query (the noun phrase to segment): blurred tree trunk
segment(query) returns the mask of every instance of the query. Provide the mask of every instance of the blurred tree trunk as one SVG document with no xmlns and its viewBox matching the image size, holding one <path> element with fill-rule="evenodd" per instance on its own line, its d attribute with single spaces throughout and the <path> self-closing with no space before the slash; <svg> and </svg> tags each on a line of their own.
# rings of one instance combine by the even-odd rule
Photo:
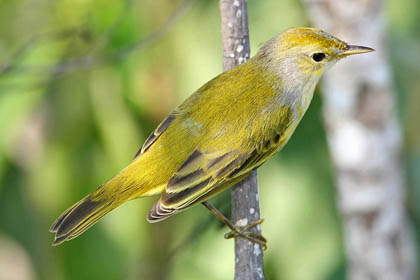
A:
<svg viewBox="0 0 420 280">
<path fill-rule="evenodd" d="M 220 0 L 219 2 L 221 17 L 223 52 L 223 70 L 226 71 L 248 60 L 250 56 L 247 4 L 247 0 Z M 258 195 L 257 172 L 253 171 L 249 176 L 232 188 L 232 216 L 234 224 L 241 225 L 245 225 L 260 218 L 260 212 Z M 262 249 L 260 245 L 239 237 L 235 239 L 235 279 L 238 280 L 261 280 L 265 279 L 263 268 L 263 256 Z M 252 230 L 256 233 L 262 234 L 260 225 Z"/>
<path fill-rule="evenodd" d="M 406 214 L 405 205 L 405 193 L 404 170 L 402 156 L 401 129 L 397 120 L 395 95 L 390 67 L 387 57 L 387 44 L 385 30 L 385 20 L 382 7 L 383 0 L 361 0 L 347 1 L 325 0 L 306 0 L 305 5 L 314 25 L 351 43 L 365 45 L 377 49 L 375 53 L 356 56 L 340 63 L 325 75 L 323 82 L 324 118 L 327 132 L 330 151 L 336 170 L 338 205 L 342 215 L 346 252 L 348 263 L 348 279 L 355 280 L 369 279 L 410 280 L 416 277 L 416 248 L 412 230 Z"/>
</svg>

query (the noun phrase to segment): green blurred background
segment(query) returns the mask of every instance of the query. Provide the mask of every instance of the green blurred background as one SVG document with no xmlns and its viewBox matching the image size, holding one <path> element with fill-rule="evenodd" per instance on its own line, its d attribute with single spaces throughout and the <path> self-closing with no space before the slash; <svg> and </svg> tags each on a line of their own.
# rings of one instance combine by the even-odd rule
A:
<svg viewBox="0 0 420 280">
<path fill-rule="evenodd" d="M 232 279 L 234 263 L 233 242 L 224 240 L 223 235 L 227 230 L 203 207 L 198 206 L 161 223 L 151 225 L 146 222 L 146 215 L 155 198 L 130 201 L 106 216 L 102 221 L 80 237 L 57 247 L 51 247 L 53 235 L 48 232 L 49 226 L 62 211 L 104 182 L 128 163 L 154 127 L 178 104 L 202 84 L 220 72 L 222 57 L 218 1 L 128 0 L 0 0 L 0 279 Z M 322 101 L 318 92 L 305 118 L 284 150 L 259 169 L 260 197 L 264 234 L 269 240 L 269 247 L 265 254 L 266 279 L 345 279 L 345 267 L 340 220 L 335 203 L 334 172 L 329 159 L 320 109 Z M 390 54 L 398 96 L 400 121 L 405 133 L 405 151 L 409 192 L 408 210 L 416 228 L 420 228 L 420 13 L 420 0 L 389 1 L 385 4 Z M 287 27 L 309 25 L 302 3 L 294 0 L 251 1 L 248 2 L 251 48 L 254 55 L 259 45 Z M 226 192 L 213 200 L 227 215 L 230 211 L 230 193 Z"/>
</svg>

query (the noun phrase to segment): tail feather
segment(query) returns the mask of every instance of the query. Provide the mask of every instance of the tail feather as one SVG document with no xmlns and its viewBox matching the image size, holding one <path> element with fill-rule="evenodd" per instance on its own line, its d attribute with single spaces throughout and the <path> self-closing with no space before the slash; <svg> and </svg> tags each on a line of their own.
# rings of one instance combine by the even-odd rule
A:
<svg viewBox="0 0 420 280">
<path fill-rule="evenodd" d="M 90 195 L 77 203 L 63 213 L 50 228 L 50 231 L 56 233 L 55 239 L 52 245 L 58 245 L 63 242 L 77 237 L 97 222 L 101 218 L 119 205 L 120 204 L 113 201 L 105 200 L 92 200 Z"/>
<path fill-rule="evenodd" d="M 70 240 L 80 235 L 96 223 L 105 215 L 128 200 L 144 196 L 142 184 L 142 178 L 134 178 L 130 175 L 132 171 L 129 166 L 123 170 L 100 187 L 65 211 L 53 224 L 50 229 L 51 232 L 56 233 L 53 245 L 58 245 L 65 241 Z M 148 192 L 146 195 L 150 195 Z"/>
</svg>

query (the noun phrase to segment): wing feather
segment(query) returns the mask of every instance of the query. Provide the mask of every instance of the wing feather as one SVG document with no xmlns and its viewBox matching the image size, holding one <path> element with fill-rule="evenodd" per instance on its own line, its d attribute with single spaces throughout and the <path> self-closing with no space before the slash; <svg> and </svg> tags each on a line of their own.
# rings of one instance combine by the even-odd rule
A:
<svg viewBox="0 0 420 280">
<path fill-rule="evenodd" d="M 240 142 L 234 143 L 213 145 L 198 146 L 179 167 L 169 180 L 159 200 L 152 208 L 149 212 L 148 218 L 149 222 L 156 222 L 167 218 L 193 205 L 203 201 L 222 191 L 246 177 L 250 172 L 265 162 L 269 157 L 280 149 L 287 141 L 296 126 L 290 126 L 292 113 L 288 107 L 278 115 L 278 119 L 272 120 L 268 123 L 263 134 L 259 133 L 258 136 L 263 136 L 264 138 L 256 140 L 252 146 Z M 207 150 L 213 148 L 220 150 Z M 232 148 L 232 150 L 224 150 L 227 148 Z M 208 135 L 204 137 L 212 137 L 212 135 Z M 154 137 L 159 137 L 158 134 Z"/>
<path fill-rule="evenodd" d="M 170 125 L 176 118 L 176 113 L 174 112 L 167 117 L 167 118 L 162 121 L 154 131 L 146 140 L 143 145 L 140 149 L 136 154 L 134 158 L 135 159 L 140 155 L 147 151 L 150 147 L 161 135 Z"/>
<path fill-rule="evenodd" d="M 269 152 L 268 150 L 260 154 L 256 149 L 250 153 L 239 153 L 236 151 L 231 151 L 214 157 L 214 153 L 206 153 L 196 150 L 191 155 L 174 175 L 169 182 L 159 201 L 153 206 L 149 213 L 148 218 L 148 222 L 156 222 L 167 218 L 201 201 L 206 198 L 211 194 L 218 193 L 237 181 L 236 178 L 242 178 L 265 161 Z M 187 169 L 190 173 L 185 172 Z"/>
</svg>

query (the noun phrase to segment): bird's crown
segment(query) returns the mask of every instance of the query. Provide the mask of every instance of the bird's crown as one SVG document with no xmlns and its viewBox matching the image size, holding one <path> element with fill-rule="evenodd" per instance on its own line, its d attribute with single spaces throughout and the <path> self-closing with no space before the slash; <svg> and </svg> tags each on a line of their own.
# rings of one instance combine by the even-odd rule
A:
<svg viewBox="0 0 420 280">
<path fill-rule="evenodd" d="M 297 47 L 301 47 L 310 45 L 315 46 L 322 49 L 328 49 L 332 48 L 336 50 L 345 50 L 347 47 L 347 43 L 321 30 L 313 28 L 300 27 L 298 28 L 290 28 L 283 32 L 280 36 L 282 47 L 290 48 Z"/>
</svg>

